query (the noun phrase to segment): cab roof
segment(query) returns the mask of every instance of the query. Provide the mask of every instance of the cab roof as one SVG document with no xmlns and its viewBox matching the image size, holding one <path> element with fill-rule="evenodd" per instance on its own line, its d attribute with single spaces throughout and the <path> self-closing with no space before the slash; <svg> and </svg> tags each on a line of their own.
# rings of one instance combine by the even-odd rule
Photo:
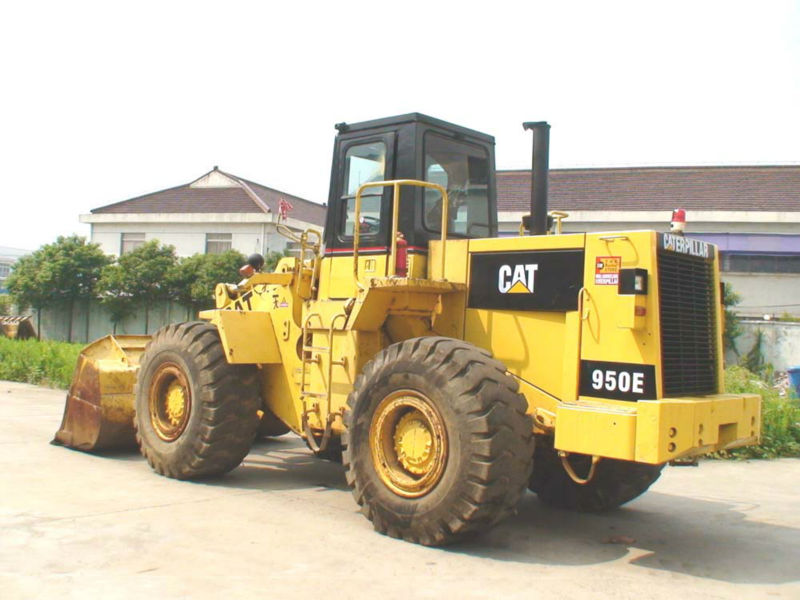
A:
<svg viewBox="0 0 800 600">
<path fill-rule="evenodd" d="M 340 134 L 387 127 L 412 123 L 420 123 L 437 126 L 465 136 L 469 136 L 494 145 L 495 141 L 493 136 L 420 113 L 414 112 L 395 116 L 353 123 L 347 123 L 343 122 L 335 125 L 336 129 Z"/>
</svg>

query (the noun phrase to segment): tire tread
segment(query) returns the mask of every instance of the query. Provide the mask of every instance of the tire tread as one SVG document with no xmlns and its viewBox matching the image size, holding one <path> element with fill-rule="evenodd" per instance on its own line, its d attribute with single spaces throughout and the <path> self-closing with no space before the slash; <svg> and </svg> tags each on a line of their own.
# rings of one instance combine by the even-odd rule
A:
<svg viewBox="0 0 800 600">
<path fill-rule="evenodd" d="M 348 398 L 343 439 L 343 460 L 347 475 L 347 481 L 362 512 L 380 533 L 427 545 L 444 545 L 484 531 L 513 512 L 526 487 L 531 470 L 534 446 L 531 418 L 526 414 L 527 402 L 518 392 L 517 382 L 507 373 L 505 367 L 485 351 L 460 340 L 442 337 L 421 337 L 394 344 L 377 355 L 364 369 Z M 466 427 L 471 441 L 463 452 L 467 453 L 463 481 L 457 484 L 461 491 L 444 507 L 428 517 L 412 519 L 410 525 L 401 520 L 381 509 L 382 516 L 372 506 L 376 501 L 372 482 L 363 483 L 354 468 L 354 457 L 350 442 L 354 428 L 369 426 L 359 419 L 366 383 L 391 371 L 396 360 L 428 363 L 431 371 L 440 372 L 449 379 L 448 394 L 454 397 L 454 408 L 461 418 L 461 426 Z"/>
<path fill-rule="evenodd" d="M 142 368 L 165 349 L 179 352 L 189 360 L 194 360 L 199 370 L 197 380 L 192 382 L 192 410 L 201 410 L 200 421 L 196 429 L 185 442 L 185 451 L 166 454 L 147 442 L 142 434 L 139 414 L 134 420 L 136 439 L 142 454 L 155 471 L 165 476 L 178 479 L 196 479 L 221 475 L 237 467 L 249 452 L 258 424 L 257 412 L 260 402 L 254 367 L 247 365 L 233 365 L 227 362 L 216 326 L 206 322 L 189 322 L 164 327 L 155 333 L 146 348 L 141 360 Z M 137 407 L 141 403 L 146 404 L 146 399 L 139 396 L 148 392 L 138 377 L 134 389 Z M 149 415 L 143 415 L 141 419 L 149 419 Z"/>
</svg>

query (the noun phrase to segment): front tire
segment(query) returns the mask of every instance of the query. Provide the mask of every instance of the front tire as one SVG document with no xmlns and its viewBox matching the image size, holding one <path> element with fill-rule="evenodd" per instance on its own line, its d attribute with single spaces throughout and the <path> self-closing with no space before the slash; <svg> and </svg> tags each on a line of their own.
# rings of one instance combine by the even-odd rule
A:
<svg viewBox="0 0 800 600">
<path fill-rule="evenodd" d="M 425 545 L 442 545 L 488 529 L 514 510 L 528 482 L 533 457 L 532 422 L 526 413 L 527 403 L 517 391 L 517 384 L 500 362 L 492 359 L 488 353 L 462 341 L 439 337 L 414 338 L 388 347 L 366 365 L 349 396 L 343 457 L 348 483 L 362 511 L 378 532 Z"/>
<path fill-rule="evenodd" d="M 156 332 L 147 346 L 140 362 L 140 369 L 135 388 L 135 420 L 136 437 L 141 452 L 155 471 L 168 477 L 179 479 L 193 479 L 221 475 L 237 467 L 250 450 L 259 422 L 257 411 L 260 404 L 256 368 L 248 365 L 232 365 L 227 362 L 216 327 L 206 322 L 190 322 L 165 327 Z"/>
<path fill-rule="evenodd" d="M 585 486 L 574 482 L 565 471 L 557 452 L 553 446 L 552 438 L 543 437 L 537 441 L 536 460 L 530 480 L 529 489 L 537 494 L 538 498 L 547 505 L 558 508 L 583 512 L 602 512 L 614 509 L 634 499 L 644 493 L 659 477 L 665 465 L 652 465 L 613 459 L 603 459 L 597 464 L 595 475 Z M 577 475 L 584 476 L 589 472 L 591 456 L 573 453 L 568 459 Z"/>
</svg>

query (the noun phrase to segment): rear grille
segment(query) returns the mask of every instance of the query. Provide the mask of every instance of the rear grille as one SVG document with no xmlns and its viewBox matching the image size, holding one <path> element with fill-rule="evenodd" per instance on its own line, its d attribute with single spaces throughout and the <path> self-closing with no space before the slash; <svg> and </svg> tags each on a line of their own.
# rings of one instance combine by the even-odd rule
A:
<svg viewBox="0 0 800 600">
<path fill-rule="evenodd" d="M 661 330 L 663 396 L 712 394 L 718 391 L 717 364 L 718 347 L 716 327 L 717 314 L 713 261 L 659 249 L 658 256 L 658 269 Z"/>
</svg>

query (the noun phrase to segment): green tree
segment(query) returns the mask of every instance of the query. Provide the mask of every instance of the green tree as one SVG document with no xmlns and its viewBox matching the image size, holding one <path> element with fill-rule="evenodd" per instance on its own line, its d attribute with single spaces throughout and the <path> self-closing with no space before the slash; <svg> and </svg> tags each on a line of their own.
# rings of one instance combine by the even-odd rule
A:
<svg viewBox="0 0 800 600">
<path fill-rule="evenodd" d="M 170 285 L 174 299 L 189 307 L 193 312 L 214 307 L 214 290 L 217 283 L 235 282 L 239 280 L 238 269 L 245 263 L 246 259 L 241 253 L 235 250 L 230 250 L 220 254 L 197 254 L 181 259 L 170 278 Z"/>
<path fill-rule="evenodd" d="M 723 286 L 724 324 L 724 330 L 723 339 L 725 349 L 731 349 L 738 357 L 739 353 L 735 341 L 743 332 L 739 316 L 733 311 L 733 307 L 737 305 L 741 300 L 740 295 L 736 294 L 728 283 Z"/>
<path fill-rule="evenodd" d="M 109 264 L 111 258 L 103 254 L 99 245 L 86 242 L 85 238 L 73 235 L 57 237 L 56 242 L 44 245 L 34 252 L 19 259 L 7 281 L 7 287 L 19 309 L 30 306 L 36 309 L 38 314 L 43 308 L 57 306 L 65 308 L 68 313 L 68 340 L 72 338 L 73 311 L 76 302 L 87 301 L 93 297 L 96 284 L 104 267 Z M 37 335 L 40 328 L 40 319 L 37 328 Z"/>
<path fill-rule="evenodd" d="M 9 315 L 11 312 L 11 306 L 12 304 L 10 296 L 7 294 L 0 294 L 0 315 Z"/>
<path fill-rule="evenodd" d="M 149 331 L 149 312 L 156 303 L 170 298 L 171 289 L 170 282 L 177 260 L 173 246 L 163 245 L 157 240 L 152 240 L 130 252 L 120 256 L 115 264 L 104 269 L 98 287 L 101 294 L 101 302 L 112 312 L 112 319 L 120 320 L 132 312 L 136 308 L 145 308 L 145 332 Z"/>
<path fill-rule="evenodd" d="M 106 266 L 103 270 L 97 287 L 101 305 L 108 310 L 113 326 L 113 333 L 116 334 L 118 324 L 136 311 L 136 299 L 127 290 L 125 273 L 117 263 Z"/>
<path fill-rule="evenodd" d="M 272 251 L 268 252 L 265 258 L 265 263 L 262 269 L 263 272 L 273 272 L 277 264 L 281 258 L 291 256 L 286 248 L 282 251 Z"/>
<path fill-rule="evenodd" d="M 37 314 L 37 337 L 40 337 L 41 325 L 41 311 L 51 300 L 51 290 L 41 282 L 39 274 L 41 270 L 40 266 L 43 261 L 43 254 L 38 251 L 31 254 L 20 257 L 16 262 L 12 271 L 7 280 L 7 287 L 14 302 L 20 311 L 24 311 L 28 307 L 35 309 Z"/>
<path fill-rule="evenodd" d="M 757 329 L 755 337 L 754 344 L 750 351 L 742 358 L 740 365 L 752 373 L 771 382 L 774 370 L 773 364 L 766 362 L 763 350 L 764 342 L 764 333 L 761 329 Z"/>
</svg>

